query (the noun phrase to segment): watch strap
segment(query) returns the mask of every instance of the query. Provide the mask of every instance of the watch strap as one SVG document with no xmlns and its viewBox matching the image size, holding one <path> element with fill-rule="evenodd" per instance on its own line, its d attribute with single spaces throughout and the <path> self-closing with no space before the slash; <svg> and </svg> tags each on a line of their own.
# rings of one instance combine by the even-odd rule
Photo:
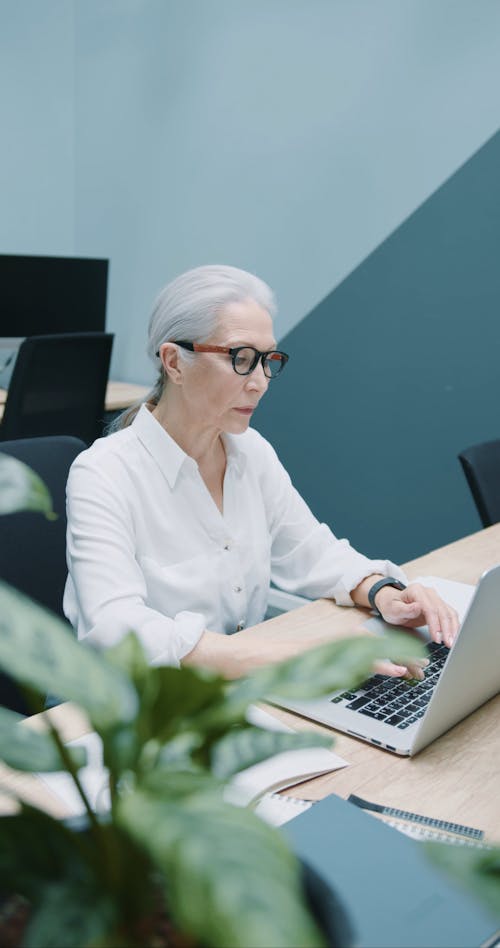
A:
<svg viewBox="0 0 500 948">
<path fill-rule="evenodd" d="M 375 598 L 380 589 L 388 585 L 400 590 L 407 588 L 405 584 L 393 577 L 385 577 L 375 582 L 368 592 L 368 599 L 370 606 L 377 616 L 381 617 L 381 613 L 375 603 Z"/>
</svg>

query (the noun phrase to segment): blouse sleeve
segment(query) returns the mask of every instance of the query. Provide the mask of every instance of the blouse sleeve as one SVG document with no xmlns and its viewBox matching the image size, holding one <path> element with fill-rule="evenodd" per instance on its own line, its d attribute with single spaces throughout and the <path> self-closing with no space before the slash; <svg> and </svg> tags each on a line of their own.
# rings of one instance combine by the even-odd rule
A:
<svg viewBox="0 0 500 948">
<path fill-rule="evenodd" d="M 78 637 L 98 646 L 106 647 L 115 644 L 130 630 L 138 634 L 150 664 L 179 665 L 182 657 L 193 649 L 205 628 L 204 615 L 186 611 L 169 618 L 146 605 L 146 586 L 143 574 L 135 556 L 135 533 L 133 519 L 125 498 L 107 473 L 90 466 L 81 455 L 72 466 L 67 487 L 67 554 L 69 574 L 64 597 L 64 611 L 72 625 L 77 629 Z"/>
<path fill-rule="evenodd" d="M 392 576 L 406 583 L 406 576 L 398 566 L 388 560 L 370 559 L 355 550 L 346 539 L 338 539 L 327 525 L 318 521 L 292 484 L 289 476 L 271 446 L 266 441 L 268 452 L 265 467 L 260 478 L 265 498 L 272 541 L 271 552 L 271 579 L 274 584 L 285 591 L 313 599 L 324 597 L 335 599 L 339 605 L 354 605 L 350 593 L 366 577 L 372 574 Z"/>
</svg>

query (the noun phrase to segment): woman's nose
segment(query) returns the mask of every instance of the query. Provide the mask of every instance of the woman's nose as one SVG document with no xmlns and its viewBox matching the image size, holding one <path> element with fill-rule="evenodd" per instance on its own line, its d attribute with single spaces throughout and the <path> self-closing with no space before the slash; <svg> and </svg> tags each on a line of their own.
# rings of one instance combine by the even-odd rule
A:
<svg viewBox="0 0 500 948">
<path fill-rule="evenodd" d="M 269 384 L 269 380 L 264 372 L 263 366 L 261 361 L 259 361 L 258 365 L 248 377 L 247 387 L 256 390 L 264 392 L 267 390 Z"/>
</svg>

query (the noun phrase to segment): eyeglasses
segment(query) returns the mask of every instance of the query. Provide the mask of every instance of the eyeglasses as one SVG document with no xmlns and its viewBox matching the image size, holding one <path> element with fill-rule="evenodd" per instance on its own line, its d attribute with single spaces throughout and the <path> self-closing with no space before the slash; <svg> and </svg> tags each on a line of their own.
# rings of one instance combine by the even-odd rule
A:
<svg viewBox="0 0 500 948">
<path fill-rule="evenodd" d="M 270 379 L 278 377 L 290 357 L 285 353 L 277 350 L 270 350 L 266 352 L 262 352 L 250 346 L 240 346 L 232 348 L 213 345 L 206 345 L 181 341 L 176 341 L 176 345 L 193 352 L 221 353 L 230 354 L 234 371 L 239 375 L 245 376 L 252 373 L 260 360 L 265 376 Z"/>
</svg>

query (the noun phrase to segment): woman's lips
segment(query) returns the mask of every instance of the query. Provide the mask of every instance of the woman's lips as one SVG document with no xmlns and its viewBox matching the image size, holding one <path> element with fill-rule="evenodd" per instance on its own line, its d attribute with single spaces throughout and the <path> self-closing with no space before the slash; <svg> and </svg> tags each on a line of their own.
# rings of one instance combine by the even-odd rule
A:
<svg viewBox="0 0 500 948">
<path fill-rule="evenodd" d="M 247 408 L 235 408 L 236 411 L 242 414 L 246 415 L 250 415 L 254 412 L 254 407 L 251 407 Z"/>
</svg>

